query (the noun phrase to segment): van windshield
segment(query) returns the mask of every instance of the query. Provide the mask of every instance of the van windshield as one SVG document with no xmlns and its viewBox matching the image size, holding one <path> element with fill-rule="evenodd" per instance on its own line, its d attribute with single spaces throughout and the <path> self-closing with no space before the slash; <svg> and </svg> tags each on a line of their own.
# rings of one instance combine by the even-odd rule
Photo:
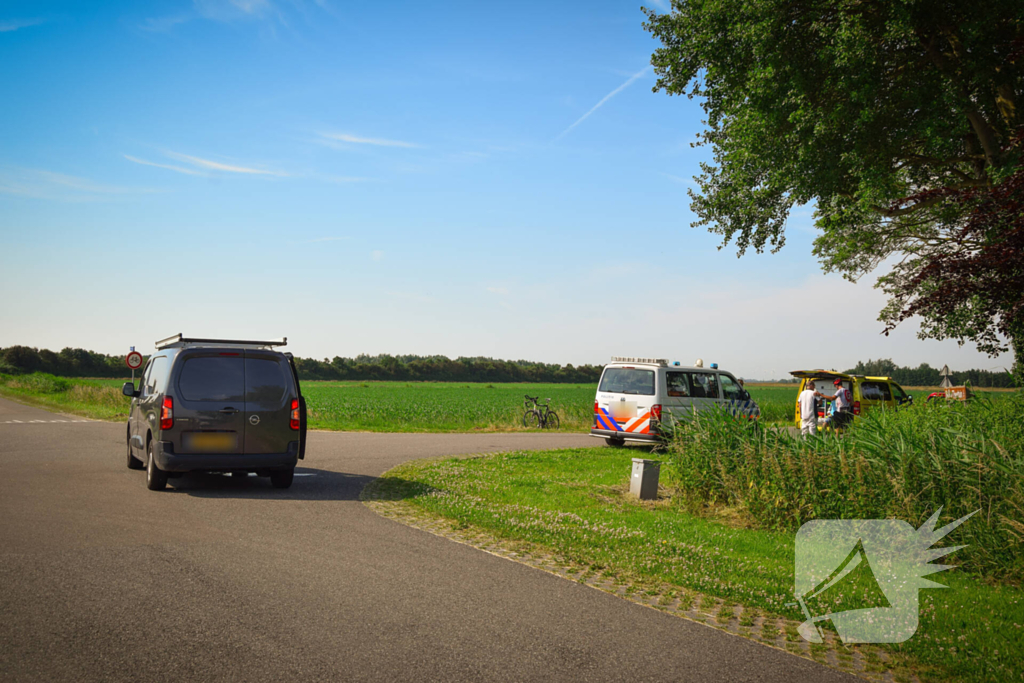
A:
<svg viewBox="0 0 1024 683">
<path fill-rule="evenodd" d="M 602 377 L 599 391 L 604 392 L 643 395 L 655 395 L 655 371 L 630 368 L 607 368 Z"/>
</svg>

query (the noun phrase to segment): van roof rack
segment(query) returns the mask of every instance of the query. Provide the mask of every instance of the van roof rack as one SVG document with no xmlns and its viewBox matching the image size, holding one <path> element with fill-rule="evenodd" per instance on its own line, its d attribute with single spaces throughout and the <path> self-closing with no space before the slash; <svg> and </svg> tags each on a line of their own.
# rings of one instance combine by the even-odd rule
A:
<svg viewBox="0 0 1024 683">
<path fill-rule="evenodd" d="M 669 362 L 668 359 L 642 358 L 638 357 L 622 357 L 614 356 L 610 359 L 614 362 L 636 363 L 643 364 L 651 364 L 663 366 L 668 366 Z"/>
<path fill-rule="evenodd" d="M 155 346 L 159 350 L 169 348 L 180 348 L 200 346 L 223 346 L 242 347 L 263 348 L 279 346 L 285 346 L 288 338 L 284 337 L 278 340 L 259 341 L 253 340 L 239 340 L 192 338 L 186 338 L 179 332 L 178 334 L 155 342 Z"/>
</svg>

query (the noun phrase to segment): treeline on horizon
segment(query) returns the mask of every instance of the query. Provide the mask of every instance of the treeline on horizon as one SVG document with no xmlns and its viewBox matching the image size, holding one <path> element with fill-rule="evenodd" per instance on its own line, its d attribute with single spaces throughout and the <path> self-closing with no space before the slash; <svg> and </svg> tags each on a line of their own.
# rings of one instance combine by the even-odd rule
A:
<svg viewBox="0 0 1024 683">
<path fill-rule="evenodd" d="M 453 360 L 443 356 L 392 355 L 384 354 L 373 356 L 362 354 L 353 358 L 314 359 L 296 358 L 296 367 L 302 380 L 367 380 L 468 382 L 597 383 L 603 366 L 585 365 L 580 366 L 548 364 L 521 360 L 511 361 L 482 357 L 461 357 Z M 0 374 L 19 374 L 41 372 L 67 377 L 123 378 L 131 374 L 122 356 L 112 356 L 82 349 L 65 348 L 59 352 L 23 346 L 11 346 L 0 350 Z M 938 386 L 941 380 L 940 371 L 924 362 L 916 368 L 897 366 L 890 358 L 861 362 L 845 372 L 862 375 L 889 376 L 903 386 Z M 967 381 L 977 388 L 1010 388 L 1014 386 L 1012 376 L 1007 372 L 974 369 L 952 372 L 950 378 L 956 386 Z"/>
<path fill-rule="evenodd" d="M 890 359 L 878 359 L 865 362 L 861 361 L 853 368 L 845 371 L 850 374 L 874 376 L 888 376 L 902 386 L 938 386 L 942 379 L 940 369 L 934 368 L 924 362 L 916 368 L 898 366 Z M 1010 372 L 995 372 L 977 369 L 964 371 L 951 371 L 949 378 L 954 385 L 959 386 L 968 381 L 973 387 L 984 388 L 1010 388 L 1015 386 Z"/>
<path fill-rule="evenodd" d="M 301 380 L 380 380 L 403 381 L 572 383 L 594 384 L 598 381 L 603 366 L 584 365 L 580 366 L 549 364 L 522 360 L 510 361 L 481 357 L 449 359 L 443 356 L 392 355 L 384 354 L 373 356 L 362 354 L 353 358 L 336 357 L 322 360 L 295 357 L 296 367 Z M 68 377 L 123 378 L 131 375 L 122 356 L 112 356 L 82 349 L 65 348 L 59 352 L 23 346 L 12 346 L 0 350 L 0 374 L 19 374 L 39 372 Z"/>
</svg>

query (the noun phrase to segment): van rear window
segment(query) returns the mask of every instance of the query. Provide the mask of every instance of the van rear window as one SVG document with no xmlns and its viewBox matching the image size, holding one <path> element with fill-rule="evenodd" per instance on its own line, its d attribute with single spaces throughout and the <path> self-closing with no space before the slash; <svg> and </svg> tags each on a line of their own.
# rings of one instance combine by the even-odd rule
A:
<svg viewBox="0 0 1024 683">
<path fill-rule="evenodd" d="M 655 395 L 655 371 L 629 368 L 606 368 L 598 391 L 615 393 L 644 395 Z"/>
<path fill-rule="evenodd" d="M 281 401 L 287 388 L 283 366 L 278 361 L 267 359 L 245 358 L 245 365 L 246 401 L 260 403 L 277 403 Z"/>
<path fill-rule="evenodd" d="M 178 381 L 179 390 L 183 399 L 193 401 L 244 401 L 244 369 L 242 357 L 215 356 L 213 357 L 193 357 L 185 360 Z"/>
</svg>

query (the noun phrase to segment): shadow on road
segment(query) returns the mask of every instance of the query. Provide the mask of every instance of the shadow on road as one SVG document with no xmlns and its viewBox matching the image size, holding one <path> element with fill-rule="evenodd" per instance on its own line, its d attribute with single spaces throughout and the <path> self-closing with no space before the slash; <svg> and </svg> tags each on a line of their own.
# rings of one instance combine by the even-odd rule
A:
<svg viewBox="0 0 1024 683">
<path fill-rule="evenodd" d="M 209 498 L 241 498 L 248 499 L 341 501 L 358 500 L 361 490 L 376 477 L 363 475 L 349 474 L 310 468 L 297 467 L 292 485 L 287 489 L 274 489 L 269 478 L 255 476 L 239 477 L 206 472 L 186 473 L 181 478 L 169 479 L 167 492 L 182 493 L 193 496 Z"/>
</svg>

